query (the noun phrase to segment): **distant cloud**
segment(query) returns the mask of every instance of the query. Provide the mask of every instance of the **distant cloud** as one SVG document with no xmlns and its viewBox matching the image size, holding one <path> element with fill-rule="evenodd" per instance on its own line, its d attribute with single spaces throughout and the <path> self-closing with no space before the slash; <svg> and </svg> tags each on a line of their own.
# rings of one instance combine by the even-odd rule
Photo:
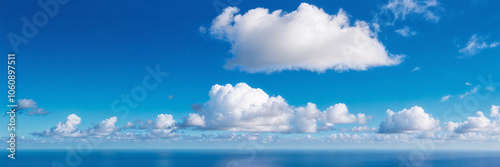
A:
<svg viewBox="0 0 500 167">
<path fill-rule="evenodd" d="M 17 109 L 21 110 L 32 109 L 30 108 L 35 108 L 37 107 L 37 103 L 34 100 L 30 99 L 20 99 L 19 101 L 18 99 L 17 105 Z"/>
<path fill-rule="evenodd" d="M 451 95 L 447 95 L 441 98 L 441 102 L 445 102 L 449 100 L 452 96 Z"/>
<path fill-rule="evenodd" d="M 469 86 L 473 85 L 469 82 L 466 82 L 465 85 Z"/>
<path fill-rule="evenodd" d="M 257 88 L 253 88 L 244 83 L 240 83 L 233 86 L 229 84 L 223 85 L 214 85 L 209 93 L 210 99 L 203 105 L 197 105 L 203 107 L 196 110 L 185 119 L 182 125 L 188 127 L 195 127 L 203 129 L 214 130 L 253 132 L 287 132 L 314 133 L 323 128 L 318 128 L 319 122 L 328 126 L 336 124 L 347 124 L 352 123 L 365 124 L 371 117 L 361 113 L 355 115 L 349 113 L 346 105 L 342 103 L 335 104 L 322 112 L 318 109 L 314 103 L 309 103 L 304 107 L 299 107 L 295 108 L 291 106 L 280 96 L 270 96 L 262 90 Z"/>
<path fill-rule="evenodd" d="M 34 100 L 30 99 L 19 99 L 17 103 L 17 110 L 21 111 L 25 110 L 29 112 L 26 114 L 31 116 L 38 115 L 45 115 L 49 114 L 49 111 L 44 110 L 46 109 L 39 108 L 37 104 Z"/>
<path fill-rule="evenodd" d="M 171 138 L 179 135 L 174 131 L 177 129 L 176 122 L 171 114 L 159 114 L 155 120 L 149 120 L 145 123 L 138 119 L 135 124 L 128 122 L 124 128 L 125 129 L 130 129 L 147 130 L 147 132 L 142 134 L 120 133 L 123 129 L 121 128 L 116 126 L 118 119 L 114 116 L 104 120 L 100 122 L 96 125 L 88 129 L 79 129 L 78 127 L 81 123 L 82 119 L 75 114 L 71 114 L 67 117 L 65 122 L 60 122 L 55 126 L 49 129 L 45 130 L 41 132 L 33 132 L 32 134 L 35 136 L 50 138 L 77 138 L 96 137 L 109 136 L 121 138 L 120 137 L 143 139 L 164 138 Z"/>
<path fill-rule="evenodd" d="M 77 126 L 81 124 L 81 118 L 74 114 L 72 114 L 67 117 L 65 122 L 60 122 L 55 126 L 42 132 L 38 133 L 36 132 L 32 134 L 36 136 L 49 137 L 81 137 L 86 136 L 86 132 L 82 131 L 77 128 Z"/>
<path fill-rule="evenodd" d="M 173 99 L 175 97 L 173 95 L 169 95 L 168 98 L 169 99 Z"/>
<path fill-rule="evenodd" d="M 188 117 L 184 120 L 184 126 L 190 127 L 193 126 L 197 126 L 203 128 L 206 126 L 205 117 L 206 116 L 201 116 L 198 114 L 194 113 L 190 113 Z"/>
<path fill-rule="evenodd" d="M 226 69 L 238 68 L 242 71 L 251 73 L 262 72 L 269 73 L 287 70 L 305 70 L 321 72 L 331 69 L 338 71 L 357 70 L 366 70 L 371 67 L 388 66 L 396 65 L 401 63 L 403 56 L 388 53 L 383 44 L 377 39 L 367 23 L 363 21 L 356 21 L 352 26 L 346 13 L 342 9 L 335 15 L 330 15 L 323 10 L 313 5 L 302 3 L 295 12 L 284 12 L 277 10 L 270 13 L 269 9 L 261 8 L 252 9 L 243 14 L 237 14 L 240 9 L 233 7 L 226 8 L 223 13 L 215 18 L 209 30 L 211 35 L 215 38 L 229 42 L 232 46 L 230 51 L 233 55 L 225 64 Z"/>
<path fill-rule="evenodd" d="M 383 6 L 383 9 L 390 11 L 393 14 L 394 18 L 393 22 L 397 20 L 405 20 L 407 16 L 414 15 L 420 16 L 425 18 L 427 20 L 435 22 L 438 22 L 440 18 L 436 13 L 441 10 L 443 9 L 439 7 L 439 3 L 435 0 L 390 0 L 389 3 Z"/>
<path fill-rule="evenodd" d="M 371 128 L 365 125 L 365 126 L 354 127 L 349 130 L 352 132 L 376 132 L 377 130 L 377 128 L 373 127 L 371 127 Z"/>
<path fill-rule="evenodd" d="M 476 112 L 477 117 L 469 117 L 466 119 L 468 120 L 461 123 L 448 122 L 447 125 L 447 130 L 452 131 L 456 133 L 480 132 L 499 132 L 500 128 L 497 124 L 497 122 L 493 122 L 489 119 L 485 117 L 483 112 L 477 111 L 479 112 Z"/>
<path fill-rule="evenodd" d="M 200 26 L 199 28 L 199 32 L 203 34 L 207 33 L 207 29 L 203 26 Z"/>
<path fill-rule="evenodd" d="M 492 105 L 491 109 L 489 110 L 491 110 L 490 117 L 499 119 L 500 122 L 500 116 L 499 109 L 500 111 L 500 106 L 498 106 Z"/>
<path fill-rule="evenodd" d="M 410 28 L 406 26 L 401 29 L 399 29 L 395 30 L 395 32 L 403 36 L 403 37 L 407 37 L 414 36 L 417 34 L 416 31 L 413 31 L 409 29 Z"/>
<path fill-rule="evenodd" d="M 479 87 L 480 86 L 476 86 L 468 92 L 464 93 L 465 94 L 460 95 L 460 99 L 462 99 L 469 95 L 474 94 L 476 93 Z"/>
<path fill-rule="evenodd" d="M 412 69 L 412 72 L 418 71 L 422 68 L 418 67 L 416 67 Z"/>
<path fill-rule="evenodd" d="M 489 48 L 494 48 L 500 45 L 500 42 L 495 42 L 497 41 L 490 43 L 486 43 L 484 40 L 489 37 L 478 37 L 477 33 L 476 35 L 475 33 L 469 40 L 465 47 L 459 50 L 459 53 L 461 53 L 465 55 L 466 56 L 470 56 L 478 54 L 481 50 Z"/>
<path fill-rule="evenodd" d="M 244 83 L 240 83 L 233 86 L 229 84 L 223 86 L 221 85 L 214 85 L 209 93 L 210 98 L 205 107 L 198 111 L 197 111 L 199 115 L 192 115 L 186 120 L 190 121 L 189 125 L 201 125 L 204 121 L 207 129 L 234 131 L 261 132 L 283 132 L 291 130 L 291 123 L 294 113 L 293 109 L 288 104 L 281 96 L 270 96 L 260 89 L 252 88 Z"/>
<path fill-rule="evenodd" d="M 410 133 L 417 132 L 425 130 L 431 130 L 435 129 L 439 127 L 439 120 L 432 117 L 428 114 L 424 112 L 423 108 L 416 106 L 409 109 L 405 109 L 399 112 L 395 113 L 391 110 L 387 110 L 388 117 L 384 121 L 380 123 L 378 133 Z"/>
<path fill-rule="evenodd" d="M 121 130 L 120 128 L 115 126 L 115 125 L 117 121 L 117 117 L 111 117 L 107 119 L 102 121 L 98 124 L 94 126 L 94 128 L 87 131 L 83 131 L 88 135 L 103 136 L 109 135 L 114 132 L 116 132 Z"/>
</svg>

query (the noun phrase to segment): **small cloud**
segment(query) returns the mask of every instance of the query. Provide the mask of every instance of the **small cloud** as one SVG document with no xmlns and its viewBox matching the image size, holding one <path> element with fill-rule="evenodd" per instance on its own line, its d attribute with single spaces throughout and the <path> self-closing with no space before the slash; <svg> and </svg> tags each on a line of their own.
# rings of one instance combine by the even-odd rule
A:
<svg viewBox="0 0 500 167">
<path fill-rule="evenodd" d="M 491 86 L 487 87 L 485 89 L 491 92 L 495 91 L 495 88 Z"/>
<path fill-rule="evenodd" d="M 469 40 L 466 46 L 458 51 L 461 53 L 465 55 L 466 56 L 470 56 L 478 54 L 481 50 L 489 48 L 494 48 L 500 45 L 500 42 L 496 42 L 488 43 L 484 41 L 484 40 L 488 38 L 488 36 L 484 37 L 478 37 L 477 33 L 476 35 L 475 33 Z"/>
<path fill-rule="evenodd" d="M 376 132 L 377 130 L 377 128 L 373 127 L 371 127 L 371 128 L 365 125 L 365 126 L 354 127 L 350 129 L 350 132 Z"/>
<path fill-rule="evenodd" d="M 19 99 L 17 103 L 17 110 L 21 111 L 25 110 L 29 112 L 27 114 L 31 116 L 38 115 L 46 115 L 50 113 L 50 112 L 38 107 L 36 102 L 34 100 L 30 99 Z"/>
<path fill-rule="evenodd" d="M 451 95 L 447 95 L 441 98 L 441 102 L 445 102 L 449 100 L 452 96 Z"/>
<path fill-rule="evenodd" d="M 462 99 L 467 96 L 473 94 L 475 94 L 477 92 L 478 88 L 478 86 L 475 87 L 471 90 L 468 92 L 467 92 L 459 97 L 461 98 L 459 99 Z"/>
<path fill-rule="evenodd" d="M 173 99 L 175 97 L 173 95 L 169 95 L 168 98 L 169 99 Z"/>
<path fill-rule="evenodd" d="M 412 71 L 413 72 L 418 71 L 422 68 L 418 67 L 415 67 Z"/>
<path fill-rule="evenodd" d="M 473 85 L 469 82 L 466 82 L 465 85 L 469 86 Z"/>
<path fill-rule="evenodd" d="M 206 34 L 207 31 L 205 27 L 204 26 L 200 26 L 199 28 L 199 32 L 202 34 Z"/>
<path fill-rule="evenodd" d="M 416 31 L 413 31 L 408 28 L 410 27 L 405 26 L 404 28 L 396 30 L 395 32 L 403 36 L 403 37 L 407 37 L 414 36 L 417 34 Z"/>
<path fill-rule="evenodd" d="M 20 110 L 24 110 L 28 109 L 35 108 L 37 107 L 37 103 L 34 100 L 30 99 L 20 99 L 19 101 L 18 99 L 17 106 L 18 106 L 17 109 Z"/>
<path fill-rule="evenodd" d="M 32 108 L 34 109 L 29 110 L 27 114 L 31 116 L 34 115 L 44 115 L 49 114 L 49 111 L 44 110 L 46 109 L 36 108 Z"/>
</svg>

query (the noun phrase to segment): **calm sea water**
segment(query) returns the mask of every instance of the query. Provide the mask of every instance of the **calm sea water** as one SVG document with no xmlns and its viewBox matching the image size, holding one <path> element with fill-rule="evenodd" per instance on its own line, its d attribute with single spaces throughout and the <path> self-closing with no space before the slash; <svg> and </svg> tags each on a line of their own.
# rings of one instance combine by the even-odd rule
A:
<svg viewBox="0 0 500 167">
<path fill-rule="evenodd" d="M 1 157 L 0 166 L 7 164 L 6 166 L 21 167 L 48 167 L 52 166 L 109 167 L 160 167 L 167 166 L 182 167 L 186 166 L 201 167 L 209 167 L 213 166 L 222 167 L 317 167 L 327 166 L 329 167 L 344 166 L 375 167 L 390 166 L 413 166 L 438 167 L 463 167 L 467 166 L 476 167 L 491 167 L 500 166 L 500 151 L 495 152 L 491 151 L 438 151 L 429 153 L 412 150 L 406 151 L 375 151 L 353 150 L 336 151 L 316 150 L 261 150 L 257 151 L 247 150 L 94 150 L 87 152 L 81 152 L 80 154 L 70 153 L 66 150 L 19 150 L 17 160 L 12 160 Z"/>
</svg>

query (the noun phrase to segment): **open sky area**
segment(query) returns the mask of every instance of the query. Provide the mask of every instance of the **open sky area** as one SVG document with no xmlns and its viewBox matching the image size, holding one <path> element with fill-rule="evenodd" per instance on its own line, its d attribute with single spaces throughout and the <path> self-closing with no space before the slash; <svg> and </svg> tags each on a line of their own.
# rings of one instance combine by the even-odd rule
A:
<svg viewBox="0 0 500 167">
<path fill-rule="evenodd" d="M 417 147 L 419 143 L 433 143 L 437 148 L 470 149 L 500 149 L 500 127 L 500 1 L 488 0 L 471 1 L 411 0 L 295 1 L 231 0 L 187 1 L 180 0 L 122 1 L 88 1 L 60 0 L 48 5 L 34 1 L 1 1 L 0 30 L 4 36 L 0 40 L 0 54 L 16 53 L 16 96 L 18 100 L 16 133 L 19 137 L 18 148 L 65 148 L 66 144 L 90 142 L 97 148 L 237 148 L 243 143 L 255 143 L 256 147 L 277 148 L 400 148 Z M 0 124 L 7 126 L 9 115 L 2 114 Z M 10 131 L 0 130 L 0 138 L 7 140 Z"/>
</svg>

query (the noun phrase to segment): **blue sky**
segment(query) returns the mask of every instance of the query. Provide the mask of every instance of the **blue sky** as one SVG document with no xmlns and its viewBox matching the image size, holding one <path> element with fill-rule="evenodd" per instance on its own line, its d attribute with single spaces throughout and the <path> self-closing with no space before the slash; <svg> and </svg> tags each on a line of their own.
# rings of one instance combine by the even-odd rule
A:
<svg viewBox="0 0 500 167">
<path fill-rule="evenodd" d="M 209 92 L 215 84 L 222 85 L 244 83 L 253 89 L 260 88 L 270 97 L 281 96 L 295 113 L 296 108 L 306 106 L 308 102 L 314 103 L 321 112 L 338 103 L 344 103 L 351 114 L 363 113 L 371 118 L 364 124 L 351 123 L 343 124 L 334 123 L 333 129 L 314 133 L 299 133 L 295 131 L 255 133 L 282 137 L 303 137 L 308 135 L 319 138 L 334 134 L 360 134 L 341 130 L 362 126 L 375 127 L 377 131 L 365 133 L 369 135 L 379 134 L 381 124 L 388 116 L 387 109 L 397 112 L 419 106 L 434 119 L 439 120 L 439 124 L 431 129 L 426 127 L 413 129 L 419 131 L 410 133 L 406 131 L 394 135 L 416 135 L 429 131 L 439 134 L 449 134 L 444 130 L 434 132 L 438 128 L 444 128 L 449 121 L 464 123 L 468 117 L 479 118 L 475 111 L 482 111 L 495 127 L 495 117 L 490 117 L 491 105 L 500 106 L 500 95 L 495 85 L 484 85 L 477 77 L 492 77 L 492 81 L 499 81 L 500 62 L 498 42 L 500 38 L 500 13 L 495 7 L 500 5 L 498 1 L 416 1 L 417 8 L 400 7 L 390 8 L 388 4 L 400 1 L 243 1 L 234 4 L 224 1 L 152 1 L 148 2 L 98 1 L 72 1 L 59 7 L 59 11 L 54 17 L 50 17 L 46 25 L 38 28 L 38 33 L 25 44 L 21 44 L 17 53 L 17 98 L 36 101 L 36 106 L 50 112 L 44 115 L 29 115 L 25 113 L 18 116 L 18 135 L 41 140 L 51 140 L 56 137 L 34 135 L 65 121 L 69 115 L 74 114 L 81 118 L 80 130 L 91 129 L 100 122 L 114 116 L 118 117 L 115 126 L 122 129 L 113 133 L 127 133 L 135 130 L 125 129 L 126 124 L 138 120 L 156 119 L 159 114 L 171 114 L 179 127 L 175 129 L 177 141 L 187 141 L 186 136 L 217 135 L 235 132 L 240 135 L 253 134 L 245 131 L 231 130 L 213 126 L 206 129 L 180 127 L 191 113 L 212 112 L 210 108 L 205 105 L 206 110 L 198 112 L 192 109 L 192 104 L 206 104 L 210 99 Z M 241 16 L 250 10 L 261 7 L 270 11 L 283 10 L 282 16 L 297 10 L 303 2 L 322 9 L 328 15 L 337 15 L 341 8 L 349 19 L 349 27 L 354 26 L 356 20 L 365 21 L 372 32 L 371 37 L 384 47 L 387 54 L 401 55 L 401 62 L 390 65 L 376 65 L 363 69 L 350 69 L 342 71 L 330 69 L 324 71 L 297 67 L 280 71 L 263 71 L 253 72 L 237 67 L 233 69 L 224 68 L 226 62 L 236 55 L 230 51 L 234 44 L 245 45 L 244 41 L 232 40 L 228 29 L 223 29 L 225 38 L 218 38 L 212 31 L 215 18 L 222 14 L 223 7 L 213 7 L 217 2 L 238 8 Z M 141 85 L 144 77 L 148 75 L 147 66 L 154 68 L 158 65 L 162 71 L 170 73 L 158 87 L 147 92 L 147 96 L 125 116 L 111 111 L 111 103 Z M 3 23 L 0 28 L 4 35 L 9 33 L 22 34 L 23 16 L 31 20 L 34 13 L 42 10 L 36 2 L 3 1 L 0 17 Z M 472 109 L 464 111 L 461 117 L 451 117 L 444 114 L 455 105 L 462 105 L 473 100 L 478 100 Z M 0 51 L 6 54 L 15 50 L 5 35 L 0 41 Z M 491 129 L 476 130 L 466 132 L 477 134 L 490 132 Z M 253 60 L 252 53 L 244 54 L 242 49 L 239 56 L 251 55 L 248 60 Z M 406 26 L 409 30 L 405 36 L 400 33 Z M 333 55 L 342 51 L 325 49 Z M 9 131 L 0 131 L 0 136 L 7 136 Z M 498 142 L 498 137 L 492 136 L 490 140 Z M 63 137 L 63 141 L 76 139 L 69 137 Z M 446 101 L 441 99 L 447 95 L 452 96 Z M 489 94 L 483 99 L 477 94 Z M 271 63 L 265 67 L 272 68 L 276 67 Z M 463 98 L 459 97 L 467 92 L 471 92 Z M 2 124 L 7 124 L 7 119 L 3 119 Z M 172 140 L 171 136 L 162 139 Z M 374 25 L 379 24 L 378 31 Z M 314 68 L 315 64 L 307 64 Z M 478 91 L 472 92 L 476 86 Z"/>
</svg>

